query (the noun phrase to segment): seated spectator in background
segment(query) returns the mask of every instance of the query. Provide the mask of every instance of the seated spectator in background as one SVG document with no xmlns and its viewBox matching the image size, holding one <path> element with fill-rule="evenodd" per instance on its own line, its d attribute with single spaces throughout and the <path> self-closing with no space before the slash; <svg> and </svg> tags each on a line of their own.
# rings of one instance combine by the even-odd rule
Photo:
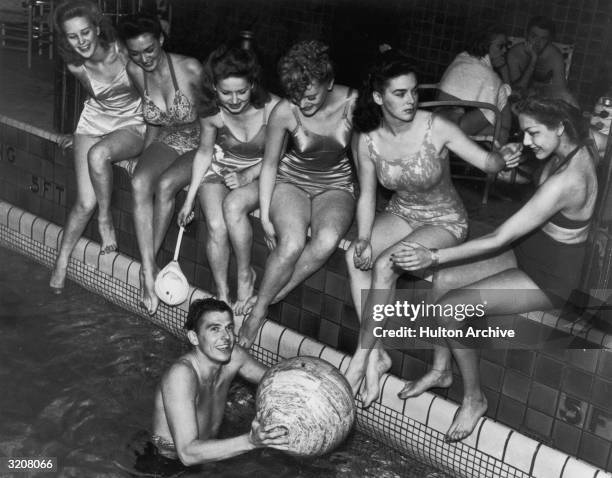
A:
<svg viewBox="0 0 612 478">
<path fill-rule="evenodd" d="M 467 49 L 456 57 L 446 70 L 439 84 L 440 93 L 438 99 L 442 100 L 451 99 L 456 99 L 489 103 L 495 105 L 502 113 L 502 130 L 499 143 L 504 144 L 508 137 L 511 119 L 510 109 L 508 103 L 508 98 L 511 92 L 510 86 L 504 83 L 495 69 L 499 68 L 503 75 L 507 70 L 505 57 L 506 53 L 507 37 L 500 26 L 491 26 L 476 34 Z M 494 114 L 491 110 L 483 109 L 473 109 L 466 111 L 462 108 L 455 108 L 447 112 L 446 116 L 457 123 L 467 135 L 485 135 L 492 134 L 495 118 Z"/>
<path fill-rule="evenodd" d="M 529 89 L 536 90 L 539 96 L 555 97 L 566 101 L 573 105 L 578 106 L 577 102 L 568 89 L 565 76 L 565 65 L 563 55 L 552 43 L 555 31 L 554 23 L 549 18 L 538 16 L 531 19 L 527 27 L 526 41 L 516 45 L 510 49 L 507 56 L 510 84 L 514 90 L 525 90 Z"/>
<path fill-rule="evenodd" d="M 259 383 L 267 368 L 254 359 L 243 349 L 235 345 L 233 312 L 225 302 L 210 298 L 191 303 L 185 326 L 187 337 L 194 349 L 178 359 L 164 375 L 155 397 L 152 440 L 159 454 L 166 458 L 177 459 L 188 466 L 229 458 L 254 449 L 268 446 L 283 450 L 287 445 L 286 429 L 279 427 L 263 430 L 255 418 L 250 432 L 233 438 L 216 439 L 222 420 L 229 387 L 237 374 L 253 383 Z"/>
</svg>

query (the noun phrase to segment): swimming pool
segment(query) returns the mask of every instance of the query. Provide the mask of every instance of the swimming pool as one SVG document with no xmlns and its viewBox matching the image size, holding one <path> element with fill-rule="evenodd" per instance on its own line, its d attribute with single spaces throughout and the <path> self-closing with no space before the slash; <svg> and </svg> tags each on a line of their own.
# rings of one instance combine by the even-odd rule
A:
<svg viewBox="0 0 612 478">
<path fill-rule="evenodd" d="M 133 469 L 148 440 L 154 389 L 162 373 L 177 356 L 185 352 L 185 344 L 167 332 L 87 291 L 72 282 L 68 283 L 66 293 L 61 296 L 52 296 L 47 287 L 49 271 L 29 259 L 0 247 L 0 262 L 3 266 L 0 273 L 0 375 L 4 393 L 0 395 L 0 457 L 57 457 L 59 477 L 106 477 L 131 476 L 125 469 Z M 232 459 L 208 465 L 179 476 L 210 476 L 228 477 L 251 476 L 304 477 L 447 477 L 356 432 L 338 451 L 326 457 L 314 459 L 296 459 L 275 450 L 260 450 Z M 226 436 L 246 432 L 254 414 L 252 389 L 242 384 L 232 388 L 222 433 Z M 134 476 L 154 476 L 154 470 L 141 470 Z"/>
</svg>

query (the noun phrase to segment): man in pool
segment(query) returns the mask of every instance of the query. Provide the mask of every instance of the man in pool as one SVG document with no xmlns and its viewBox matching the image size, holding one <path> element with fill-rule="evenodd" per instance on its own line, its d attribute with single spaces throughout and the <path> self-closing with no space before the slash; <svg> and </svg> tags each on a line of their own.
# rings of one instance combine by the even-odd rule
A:
<svg viewBox="0 0 612 478">
<path fill-rule="evenodd" d="M 250 433 L 228 439 L 216 439 L 223 415 L 229 387 L 236 375 L 258 384 L 267 368 L 253 358 L 243 349 L 235 344 L 233 312 L 225 302 L 210 298 L 194 301 L 190 306 L 185 326 L 188 339 L 193 346 L 192 350 L 177 360 L 165 374 L 156 392 L 152 440 L 161 455 L 167 458 L 178 459 L 187 466 L 225 459 L 262 447 L 285 449 L 288 442 L 285 428 L 262 428 L 255 417 L 252 423 Z"/>
<path fill-rule="evenodd" d="M 546 96 L 554 96 L 576 105 L 576 101 L 568 90 L 565 75 L 565 65 L 563 55 L 552 42 L 555 30 L 555 25 L 548 17 L 538 16 L 530 20 L 527 27 L 526 41 L 513 46 L 507 53 L 507 62 L 510 82 L 513 90 L 520 90 L 535 89 L 546 92 Z"/>
</svg>

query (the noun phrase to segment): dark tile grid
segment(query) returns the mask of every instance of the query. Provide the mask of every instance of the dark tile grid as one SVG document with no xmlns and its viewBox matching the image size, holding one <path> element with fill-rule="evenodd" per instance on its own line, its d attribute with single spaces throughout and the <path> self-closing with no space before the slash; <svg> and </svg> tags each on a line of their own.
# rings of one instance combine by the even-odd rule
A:
<svg viewBox="0 0 612 478">
<path fill-rule="evenodd" d="M 249 28 L 254 31 L 272 86 L 277 86 L 275 75 L 277 60 L 290 44 L 302 39 L 319 38 L 332 44 L 341 80 L 355 86 L 359 84 L 358 73 L 364 59 L 371 55 L 375 45 L 382 42 L 390 42 L 401 48 L 414 58 L 420 72 L 422 81 L 437 82 L 445 68 L 464 47 L 475 26 L 487 23 L 501 23 L 512 36 L 524 36 L 526 23 L 533 15 L 549 15 L 557 25 L 557 41 L 564 43 L 575 43 L 575 51 L 570 78 L 570 86 L 576 93 L 585 108 L 590 107 L 612 79 L 612 61 L 605 46 L 612 40 L 612 31 L 607 27 L 612 17 L 612 4 L 606 1 L 586 0 L 476 0 L 468 2 L 461 0 L 434 0 L 427 2 L 415 0 L 387 0 L 380 2 L 350 2 L 346 0 L 303 0 L 292 2 L 270 2 L 263 0 L 250 0 L 247 8 L 243 0 L 215 0 L 207 3 L 205 9 L 196 0 L 186 0 L 175 7 L 174 17 L 184 27 L 173 31 L 177 49 L 201 58 L 222 41 L 236 36 L 241 29 Z M 343 69 L 350 73 L 347 78 L 343 74 Z"/>
<path fill-rule="evenodd" d="M 488 350 L 482 352 L 480 367 L 484 389 L 489 401 L 489 416 L 602 467 L 612 468 L 610 449 L 612 438 L 612 359 L 611 352 L 574 350 L 550 352 L 528 350 L 512 351 Z M 348 353 L 355 349 L 358 333 L 358 322 L 350 296 L 343 251 L 338 250 L 332 257 L 324 270 L 319 271 L 293 292 L 280 304 L 272 308 L 270 315 L 272 319 Z M 72 204 L 74 194 L 69 186 L 65 203 L 29 191 L 32 173 L 54 179 L 54 183 L 71 184 L 72 168 L 67 156 L 51 149 L 45 150 L 40 143 L 28 140 L 29 135 L 2 125 L 1 138 L 4 153 L 9 145 L 16 151 L 14 162 L 9 162 L 4 154 L 0 163 L 0 197 L 32 212 L 36 212 L 35 204 L 40 202 L 39 215 L 62 225 L 66 204 Z M 211 291 L 210 273 L 204 261 L 205 227 L 199 214 L 195 225 L 188 229 L 181 257 L 181 265 L 192 284 Z M 128 176 L 117 168 L 113 206 L 121 250 L 134 257 L 138 256 L 131 217 L 131 201 Z M 404 378 L 413 378 L 423 373 L 431 363 L 431 351 L 424 349 L 390 350 L 393 361 L 392 372 Z M 260 281 L 267 253 L 257 220 L 253 220 L 255 230 L 254 261 Z M 177 227 L 172 226 L 161 255 L 160 264 L 164 264 L 172 255 Z M 460 377 L 455 369 L 456 381 L 448 391 L 433 390 L 458 402 L 462 393 Z M 400 288 L 425 288 L 423 281 L 415 283 L 402 278 Z M 49 169 L 49 159 L 35 156 L 36 152 L 55 158 L 54 168 Z M 95 240 L 95 229 L 88 227 L 88 235 Z M 176 202 L 182 202 L 182 192 Z M 31 147 L 32 153 L 24 153 Z"/>
</svg>

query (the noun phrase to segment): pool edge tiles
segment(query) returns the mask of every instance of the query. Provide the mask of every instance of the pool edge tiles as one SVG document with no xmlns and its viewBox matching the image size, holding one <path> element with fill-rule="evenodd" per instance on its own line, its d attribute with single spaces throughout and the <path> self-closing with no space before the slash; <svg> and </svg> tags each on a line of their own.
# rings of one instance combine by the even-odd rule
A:
<svg viewBox="0 0 612 478">
<path fill-rule="evenodd" d="M 396 398 L 397 391 L 401 389 L 401 380 L 389 374 L 384 379 L 382 398 L 366 410 L 359 408 L 357 429 L 398 450 L 457 477 L 473 478 L 508 477 L 566 478 L 583 477 L 612 478 L 612 475 L 587 463 L 540 443 L 488 418 L 481 419 L 473 436 L 461 443 L 449 444 L 444 443 L 444 431 L 457 409 L 456 404 L 430 393 L 405 401 Z M 68 277 L 90 290 L 168 330 L 175 335 L 183 338 L 182 326 L 185 316 L 186 304 L 173 308 L 161 304 L 156 317 L 150 317 L 138 306 L 139 294 L 137 285 L 128 281 L 136 275 L 141 265 L 133 259 L 116 252 L 101 260 L 99 244 L 87 239 L 82 239 L 71 258 Z M 52 266 L 61 232 L 59 227 L 0 199 L 0 244 L 30 257 L 48 267 Z M 313 355 L 329 359 L 342 370 L 348 365 L 348 356 L 313 339 L 304 336 L 269 319 L 260 331 L 252 352 L 260 360 L 270 366 L 281 358 L 299 355 Z M 209 295 L 204 291 L 192 288 L 189 300 Z"/>
</svg>

